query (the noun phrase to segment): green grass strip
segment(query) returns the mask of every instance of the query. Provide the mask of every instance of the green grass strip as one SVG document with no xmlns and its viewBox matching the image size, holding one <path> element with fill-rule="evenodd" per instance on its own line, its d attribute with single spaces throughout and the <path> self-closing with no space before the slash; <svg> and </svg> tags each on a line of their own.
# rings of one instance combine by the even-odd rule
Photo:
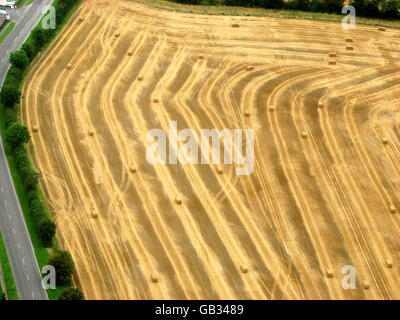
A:
<svg viewBox="0 0 400 320">
<path fill-rule="evenodd" d="M 20 8 L 25 4 L 26 0 L 20 0 L 17 6 L 19 8 Z"/>
<path fill-rule="evenodd" d="M 8 24 L 7 25 L 3 32 L 1 33 L 0 38 L 0 44 L 4 41 L 10 32 L 11 32 L 15 25 L 15 22 L 12 22 Z"/>
</svg>

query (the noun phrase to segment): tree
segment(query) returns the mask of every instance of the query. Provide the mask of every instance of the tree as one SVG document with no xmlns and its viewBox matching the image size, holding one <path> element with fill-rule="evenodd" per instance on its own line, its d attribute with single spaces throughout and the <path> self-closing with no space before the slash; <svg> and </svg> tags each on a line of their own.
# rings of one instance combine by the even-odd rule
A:
<svg viewBox="0 0 400 320">
<path fill-rule="evenodd" d="M 7 142 L 14 149 L 21 145 L 25 143 L 28 143 L 30 139 L 30 134 L 26 126 L 22 125 L 18 123 L 14 123 L 9 126 L 5 133 L 5 138 Z"/>
<path fill-rule="evenodd" d="M 35 46 L 36 50 L 40 50 L 43 46 L 46 40 L 45 30 L 41 29 L 43 28 L 37 28 L 39 29 L 34 29 L 32 32 L 32 36 Z"/>
<path fill-rule="evenodd" d="M 6 300 L 6 295 L 3 291 L 0 295 L 0 302 L 2 300 Z"/>
<path fill-rule="evenodd" d="M 81 290 L 77 288 L 68 288 L 64 289 L 58 299 L 59 300 L 84 300 L 84 296 Z"/>
<path fill-rule="evenodd" d="M 22 49 L 19 50 L 14 52 L 13 51 L 10 55 L 10 63 L 16 67 L 22 70 L 26 68 L 26 67 L 29 63 L 29 59 L 26 52 Z"/>
<path fill-rule="evenodd" d="M 49 218 L 47 218 L 40 223 L 39 228 L 39 234 L 44 247 L 51 247 L 52 243 L 52 240 L 55 234 L 56 230 L 56 224 Z"/>
<path fill-rule="evenodd" d="M 381 10 L 384 17 L 392 18 L 394 19 L 399 17 L 399 10 L 400 4 L 399 0 L 387 0 L 382 3 L 382 10 Z"/>
<path fill-rule="evenodd" d="M 29 59 L 32 60 L 34 58 L 35 54 L 35 50 L 32 43 L 27 41 L 22 46 L 22 51 L 23 49 L 26 53 Z"/>
<path fill-rule="evenodd" d="M 68 251 L 60 251 L 58 252 L 53 254 L 48 260 L 47 265 L 49 265 L 54 266 L 54 267 L 56 271 L 56 281 L 58 285 L 63 285 L 67 283 L 71 280 L 72 275 L 74 271 L 74 263 L 70 254 Z"/>
<path fill-rule="evenodd" d="M 21 94 L 19 90 L 17 88 L 8 85 L 2 88 L 0 95 L 0 101 L 7 107 L 13 107 L 14 104 L 18 102 L 19 102 Z"/>
</svg>

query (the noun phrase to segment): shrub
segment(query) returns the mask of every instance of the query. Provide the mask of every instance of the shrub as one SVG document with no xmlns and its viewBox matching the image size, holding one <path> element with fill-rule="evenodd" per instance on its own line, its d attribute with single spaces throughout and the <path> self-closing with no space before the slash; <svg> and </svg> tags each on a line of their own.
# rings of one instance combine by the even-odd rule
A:
<svg viewBox="0 0 400 320">
<path fill-rule="evenodd" d="M 19 90 L 12 86 L 8 85 L 2 88 L 0 95 L 0 101 L 7 107 L 13 107 L 15 103 L 19 102 L 21 94 Z"/>
<path fill-rule="evenodd" d="M 58 285 L 63 285 L 68 283 L 71 279 L 72 275 L 74 271 L 74 264 L 71 256 L 69 252 L 65 251 L 60 251 L 56 253 L 55 253 L 49 257 L 48 262 L 45 264 L 49 265 L 54 266 L 54 267 L 56 271 L 56 281 Z"/>
<path fill-rule="evenodd" d="M 399 0 L 387 0 L 382 3 L 382 10 L 381 10 L 384 17 L 392 18 L 394 19 L 399 17 L 399 10 L 400 4 Z"/>
<path fill-rule="evenodd" d="M 28 143 L 30 139 L 30 134 L 26 126 L 22 125 L 18 123 L 14 123 L 9 126 L 9 127 L 5 132 L 5 138 L 8 144 L 14 149 L 20 146 L 25 143 Z"/>
<path fill-rule="evenodd" d="M 11 85 L 9 86 L 17 87 L 21 81 L 22 79 L 22 71 L 18 68 L 12 65 L 11 65 L 7 75 L 6 81 L 6 85 Z"/>
<path fill-rule="evenodd" d="M 56 224 L 49 218 L 42 220 L 39 222 L 38 229 L 39 234 L 42 242 L 45 247 L 51 247 L 52 243 L 52 240 L 55 234 L 56 230 Z"/>
<path fill-rule="evenodd" d="M 32 43 L 32 42 L 28 41 L 30 42 L 26 41 L 22 46 L 22 51 L 23 49 L 26 53 L 30 61 L 31 60 L 34 58 L 36 51 L 35 53 L 35 49 Z"/>
<path fill-rule="evenodd" d="M 22 49 L 19 50 L 14 52 L 13 51 L 10 55 L 10 63 L 17 68 L 24 70 L 27 66 L 29 63 L 29 59 L 26 52 Z"/>
<path fill-rule="evenodd" d="M 84 296 L 81 290 L 77 288 L 68 288 L 64 289 L 58 299 L 59 300 L 84 300 Z"/>
<path fill-rule="evenodd" d="M 13 108 L 6 108 L 4 111 L 5 119 L 5 123 L 7 129 L 10 125 L 18 120 L 18 115 L 17 111 Z"/>
</svg>

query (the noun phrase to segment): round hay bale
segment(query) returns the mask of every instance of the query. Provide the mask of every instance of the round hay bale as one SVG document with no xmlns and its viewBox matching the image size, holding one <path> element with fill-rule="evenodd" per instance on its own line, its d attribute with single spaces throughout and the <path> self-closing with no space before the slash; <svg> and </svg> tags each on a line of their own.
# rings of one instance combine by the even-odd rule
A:
<svg viewBox="0 0 400 320">
<path fill-rule="evenodd" d="M 327 268 L 326 272 L 326 276 L 329 278 L 333 278 L 333 272 L 331 268 Z"/>
<path fill-rule="evenodd" d="M 94 136 L 94 131 L 93 130 L 89 130 L 88 132 L 89 136 Z"/>
<path fill-rule="evenodd" d="M 130 168 L 130 172 L 132 173 L 136 173 L 137 171 L 135 167 L 131 166 Z"/>
<path fill-rule="evenodd" d="M 350 38 L 346 38 L 346 40 L 345 41 L 349 43 L 352 43 L 354 41 Z"/>
<path fill-rule="evenodd" d="M 220 175 L 224 174 L 223 173 L 223 169 L 219 167 L 218 169 L 217 167 L 217 173 Z"/>
<path fill-rule="evenodd" d="M 385 31 L 385 28 L 383 27 L 379 27 L 378 30 L 381 31 Z"/>
<path fill-rule="evenodd" d="M 152 283 L 158 283 L 158 278 L 153 274 L 152 273 L 151 278 Z"/>
<path fill-rule="evenodd" d="M 248 71 L 250 71 L 254 70 L 254 66 L 247 66 L 246 69 Z"/>
<path fill-rule="evenodd" d="M 85 19 L 83 17 L 79 17 L 78 21 L 81 22 Z"/>
<path fill-rule="evenodd" d="M 68 69 L 66 70 L 71 70 L 72 68 L 72 64 L 68 64 L 66 68 Z"/>
<path fill-rule="evenodd" d="M 115 35 L 116 39 L 117 38 L 120 36 L 120 32 L 116 32 Z"/>
<path fill-rule="evenodd" d="M 138 79 L 138 81 L 142 81 L 143 80 L 143 76 L 139 76 Z"/>
<path fill-rule="evenodd" d="M 250 116 L 250 113 L 247 109 L 244 113 L 245 116 L 248 117 Z"/>
<path fill-rule="evenodd" d="M 177 195 L 175 198 L 175 203 L 179 205 L 183 204 L 182 203 L 182 199 L 180 195 Z"/>
<path fill-rule="evenodd" d="M 396 213 L 396 209 L 394 205 L 390 205 L 389 208 L 389 209 L 392 214 Z"/>
<path fill-rule="evenodd" d="M 382 143 L 386 145 L 388 143 L 388 139 L 385 137 L 382 138 Z"/>
<path fill-rule="evenodd" d="M 327 64 L 332 65 L 336 65 L 336 61 L 329 61 L 329 63 Z"/>
<path fill-rule="evenodd" d="M 234 28 L 239 28 L 239 24 L 237 23 L 233 23 L 232 26 Z"/>
<path fill-rule="evenodd" d="M 304 140 L 305 139 L 309 136 L 308 135 L 306 131 L 302 131 L 301 136 Z"/>
<path fill-rule="evenodd" d="M 91 215 L 93 219 L 97 219 L 98 217 L 97 213 L 92 212 Z"/>
<path fill-rule="evenodd" d="M 270 112 L 273 112 L 274 110 L 274 106 L 270 105 L 272 106 L 268 106 L 270 107 L 268 108 Z"/>
<path fill-rule="evenodd" d="M 346 46 L 346 50 L 353 51 L 353 47 L 351 46 Z"/>
<path fill-rule="evenodd" d="M 241 272 L 245 274 L 248 273 L 248 268 L 242 265 L 240 267 Z"/>
<path fill-rule="evenodd" d="M 153 98 L 153 102 L 155 103 L 159 103 L 159 99 L 157 98 Z"/>
<path fill-rule="evenodd" d="M 385 260 L 386 265 L 388 268 L 392 268 L 393 267 L 393 263 L 391 259 L 386 259 L 386 262 Z"/>
<path fill-rule="evenodd" d="M 201 60 L 205 58 L 204 57 L 203 55 L 199 55 L 199 57 L 197 57 Z"/>
<path fill-rule="evenodd" d="M 133 55 L 133 51 L 129 51 L 128 54 L 128 56 L 132 56 Z"/>
<path fill-rule="evenodd" d="M 329 52 L 329 57 L 337 57 L 337 54 L 335 52 L 331 52 L 330 54 Z"/>
<path fill-rule="evenodd" d="M 39 132 L 39 130 L 37 126 L 33 126 L 32 129 L 33 132 Z"/>
<path fill-rule="evenodd" d="M 323 108 L 324 105 L 322 101 L 319 101 L 318 106 L 318 108 Z"/>
<path fill-rule="evenodd" d="M 364 289 L 368 290 L 370 287 L 370 282 L 368 280 L 364 280 L 363 283 L 363 285 Z"/>
</svg>

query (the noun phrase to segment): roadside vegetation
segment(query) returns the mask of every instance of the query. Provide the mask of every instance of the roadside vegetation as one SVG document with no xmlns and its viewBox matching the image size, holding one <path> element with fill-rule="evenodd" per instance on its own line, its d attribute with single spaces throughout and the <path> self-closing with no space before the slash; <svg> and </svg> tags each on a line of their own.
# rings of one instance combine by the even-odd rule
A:
<svg viewBox="0 0 400 320">
<path fill-rule="evenodd" d="M 46 49 L 55 39 L 82 0 L 56 0 L 52 3 L 56 10 L 57 18 L 57 29 L 43 29 L 41 23 L 35 28 L 20 49 L 10 54 L 10 61 L 11 65 L 0 93 L 0 126 L 7 158 L 14 183 L 40 268 L 55 260 L 50 260 L 61 252 L 64 259 L 70 258 L 72 263 L 71 276 L 73 271 L 73 263 L 70 255 L 65 256 L 65 252 L 60 250 L 55 234 L 56 234 L 56 225 L 52 219 L 39 184 L 40 173 L 36 172 L 31 160 L 27 145 L 30 139 L 30 131 L 21 123 L 19 102 L 21 98 L 21 89 L 25 79 L 35 61 L 39 59 Z M 64 290 L 72 286 L 70 277 L 63 281 L 58 282 L 56 290 L 48 289 L 48 295 L 50 299 L 57 299 Z"/>
<path fill-rule="evenodd" d="M 24 5 L 27 0 L 20 0 L 17 6 L 19 8 L 20 8 Z"/>
<path fill-rule="evenodd" d="M 7 295 L 8 300 L 19 300 L 19 298 L 15 284 L 11 268 L 2 236 L 0 231 L 0 263 L 4 279 Z M 0 300 L 5 299 L 5 295 L 2 291 L 0 285 Z"/>
<path fill-rule="evenodd" d="M 160 9 L 178 12 L 212 15 L 247 16 L 253 16 L 298 19 L 341 22 L 345 15 L 338 11 L 331 11 L 321 12 L 316 10 L 312 11 L 312 3 L 316 4 L 316 1 L 310 1 L 306 2 L 307 6 L 303 9 L 296 9 L 294 4 L 302 1 L 284 1 L 284 7 L 263 6 L 255 5 L 264 1 L 239 1 L 211 0 L 194 1 L 188 0 L 133 0 L 134 2 L 155 7 Z M 358 3 L 350 1 L 350 3 L 356 7 L 356 18 L 357 24 L 361 24 L 387 27 L 400 28 L 400 21 L 399 16 L 392 18 L 390 14 L 385 11 L 385 14 L 381 13 L 375 16 L 369 15 L 363 16 L 362 11 L 357 9 Z M 378 8 L 394 4 L 398 6 L 397 0 L 388 2 L 381 0 L 373 0 L 378 4 Z M 366 3 L 372 0 L 365 0 Z"/>
<path fill-rule="evenodd" d="M 13 29 L 15 25 L 15 22 L 9 22 L 11 23 L 7 23 L 7 25 L 1 30 L 3 30 L 1 34 L 0 35 L 0 44 L 5 40 L 8 35 Z"/>
</svg>

